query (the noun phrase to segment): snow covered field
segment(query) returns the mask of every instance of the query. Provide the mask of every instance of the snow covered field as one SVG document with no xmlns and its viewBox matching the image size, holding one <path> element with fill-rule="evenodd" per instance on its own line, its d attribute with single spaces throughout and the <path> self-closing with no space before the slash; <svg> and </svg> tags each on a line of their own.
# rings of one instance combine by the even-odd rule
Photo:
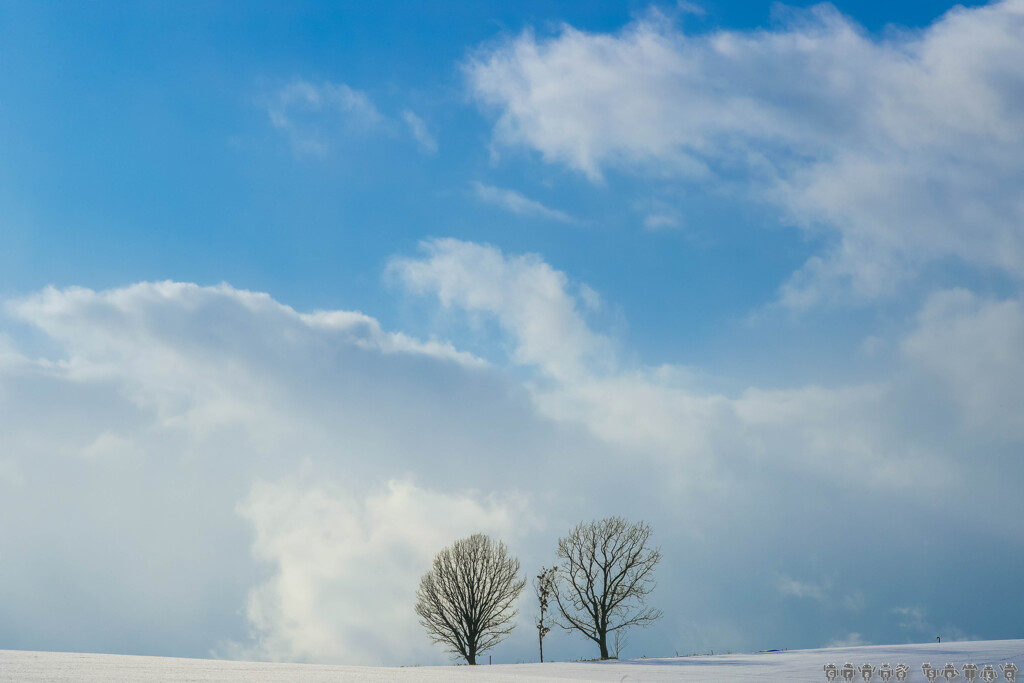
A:
<svg viewBox="0 0 1024 683">
<path fill-rule="evenodd" d="M 391 668 L 262 663 L 93 654 L 0 651 L 0 681 L 5 683 L 64 682 L 110 682 L 193 681 L 197 683 L 288 682 L 406 682 L 483 681 L 487 683 L 539 683 L 545 681 L 601 681 L 637 683 L 667 681 L 697 681 L 705 683 L 757 680 L 803 683 L 827 681 L 824 666 L 832 662 L 841 668 L 847 661 L 857 667 L 905 664 L 911 668 L 907 681 L 926 681 L 921 665 L 927 663 L 938 670 L 950 663 L 960 672 L 965 664 L 976 664 L 978 673 L 991 664 L 999 680 L 1008 680 L 998 665 L 1012 663 L 1024 673 L 1024 639 L 889 646 L 868 646 L 751 654 L 741 654 L 601 662 L 528 664 L 463 667 L 448 666 Z M 969 680 L 965 674 L 960 673 L 953 680 Z M 864 680 L 858 672 L 855 680 Z M 984 680 L 979 673 L 975 680 Z M 880 680 L 876 673 L 871 680 Z"/>
</svg>

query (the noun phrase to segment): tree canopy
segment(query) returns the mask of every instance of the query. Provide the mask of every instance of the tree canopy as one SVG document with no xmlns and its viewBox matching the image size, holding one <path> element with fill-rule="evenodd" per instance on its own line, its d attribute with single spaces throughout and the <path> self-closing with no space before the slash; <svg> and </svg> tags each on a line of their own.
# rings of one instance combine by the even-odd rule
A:
<svg viewBox="0 0 1024 683">
<path fill-rule="evenodd" d="M 599 645 L 601 659 L 609 659 L 608 634 L 633 626 L 646 626 L 662 616 L 661 611 L 645 606 L 646 598 L 655 587 L 653 572 L 661 557 L 660 549 L 648 547 L 652 528 L 644 522 L 631 523 L 620 517 L 611 517 L 580 524 L 558 542 L 558 556 L 561 561 L 554 593 L 563 629 L 578 631 Z"/>
<path fill-rule="evenodd" d="M 417 594 L 416 612 L 431 639 L 471 665 L 476 664 L 476 657 L 500 642 L 512 631 L 517 610 L 512 606 L 525 586 L 525 579 L 519 579 L 520 562 L 509 555 L 505 543 L 493 541 L 485 534 L 474 534 L 440 551 L 434 558 L 432 569 L 422 577 Z"/>
</svg>

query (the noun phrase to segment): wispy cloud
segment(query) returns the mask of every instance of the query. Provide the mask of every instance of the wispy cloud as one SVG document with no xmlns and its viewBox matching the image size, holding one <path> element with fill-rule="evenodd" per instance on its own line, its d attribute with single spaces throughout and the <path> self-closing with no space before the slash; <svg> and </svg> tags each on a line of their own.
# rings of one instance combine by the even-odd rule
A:
<svg viewBox="0 0 1024 683">
<path fill-rule="evenodd" d="M 406 110 L 402 112 L 402 117 L 421 150 L 425 153 L 434 154 L 438 151 L 438 145 L 436 139 L 429 131 L 425 122 L 420 117 L 410 110 Z"/>
<path fill-rule="evenodd" d="M 702 16 L 706 14 L 706 10 L 699 4 L 685 0 L 677 0 L 676 6 L 682 13 L 691 14 Z"/>
<path fill-rule="evenodd" d="M 491 186 L 478 182 L 472 182 L 476 195 L 482 201 L 493 204 L 518 215 L 539 218 L 567 223 L 577 223 L 576 219 L 570 215 L 560 210 L 550 208 L 538 201 L 529 198 L 513 190 Z"/>
<path fill-rule="evenodd" d="M 681 184 L 743 171 L 749 199 L 774 204 L 788 223 L 833 238 L 780 289 L 779 298 L 788 307 L 803 308 L 833 301 L 888 296 L 927 264 L 952 258 L 975 268 L 999 271 L 1024 280 L 1024 206 L 1018 189 L 1024 169 L 1024 119 L 1014 114 L 1024 109 L 1024 0 L 1008 0 L 974 8 L 955 7 L 927 29 L 875 38 L 827 4 L 787 15 L 789 22 L 776 29 L 688 34 L 657 13 L 613 33 L 589 33 L 567 27 L 554 37 L 540 38 L 530 31 L 479 52 L 466 68 L 470 90 L 487 112 L 496 112 L 495 143 L 536 149 L 547 162 L 562 164 L 600 182 L 608 169 L 674 174 Z"/>
<path fill-rule="evenodd" d="M 862 633 L 852 632 L 844 636 L 832 640 L 825 646 L 830 648 L 851 647 L 859 647 L 869 645 L 872 643 L 865 639 Z"/>
<path fill-rule="evenodd" d="M 663 213 L 648 214 L 644 219 L 643 224 L 645 228 L 650 231 L 655 231 L 675 228 L 679 227 L 679 219 L 674 215 Z"/>
<path fill-rule="evenodd" d="M 780 576 L 777 583 L 777 589 L 783 595 L 801 598 L 808 598 L 823 603 L 826 599 L 826 594 L 823 588 L 817 584 L 795 580 L 784 576 Z"/>
<path fill-rule="evenodd" d="M 893 613 L 899 616 L 899 624 L 900 628 L 916 631 L 929 630 L 933 628 L 926 622 L 923 610 L 917 607 L 897 607 L 892 609 Z"/>
<path fill-rule="evenodd" d="M 275 95 L 267 106 L 267 113 L 272 125 L 287 135 L 296 153 L 322 156 L 328 153 L 332 139 L 340 132 L 363 133 L 380 124 L 383 118 L 365 92 L 354 89 L 343 83 L 338 84 L 327 82 L 315 84 L 300 80 L 296 80 L 286 86 Z"/>
</svg>

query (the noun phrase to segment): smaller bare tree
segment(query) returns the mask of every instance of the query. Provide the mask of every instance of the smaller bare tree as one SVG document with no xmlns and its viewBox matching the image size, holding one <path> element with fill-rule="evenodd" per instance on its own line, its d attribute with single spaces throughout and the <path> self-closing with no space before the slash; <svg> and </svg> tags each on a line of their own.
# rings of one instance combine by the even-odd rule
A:
<svg viewBox="0 0 1024 683">
<path fill-rule="evenodd" d="M 576 630 L 599 645 L 601 659 L 609 659 L 608 636 L 631 626 L 646 626 L 662 616 L 659 610 L 644 606 L 646 598 L 654 588 L 653 571 L 661 558 L 660 549 L 648 547 L 652 527 L 643 522 L 631 524 L 620 516 L 580 524 L 558 543 L 558 557 L 562 562 L 555 585 L 554 596 L 562 620 L 560 625 L 567 630 Z"/>
<path fill-rule="evenodd" d="M 621 630 L 614 631 L 613 651 L 612 655 L 614 659 L 620 659 L 622 650 L 624 648 L 628 645 L 629 640 L 628 636 L 624 635 L 625 632 Z"/>
<path fill-rule="evenodd" d="M 503 542 L 494 542 L 485 534 L 474 534 L 440 551 L 434 558 L 432 569 L 422 577 L 417 594 L 416 611 L 431 640 L 446 647 L 449 652 L 465 659 L 468 664 L 475 665 L 477 656 L 500 642 L 512 631 L 517 611 L 513 606 L 525 585 L 525 579 L 519 579 L 520 562 L 509 555 Z"/>
<path fill-rule="evenodd" d="M 545 624 L 545 617 L 549 602 L 554 590 L 554 585 L 557 567 L 545 568 L 542 567 L 541 573 L 535 577 L 533 584 L 536 595 L 539 603 L 540 609 L 536 624 L 538 631 L 539 639 L 540 661 L 543 664 L 543 641 L 544 637 L 551 629 Z"/>
</svg>

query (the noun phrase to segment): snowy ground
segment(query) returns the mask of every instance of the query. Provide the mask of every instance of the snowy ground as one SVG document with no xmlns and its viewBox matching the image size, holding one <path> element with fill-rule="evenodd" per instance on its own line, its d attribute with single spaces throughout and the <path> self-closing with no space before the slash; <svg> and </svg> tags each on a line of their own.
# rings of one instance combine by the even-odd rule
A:
<svg viewBox="0 0 1024 683">
<path fill-rule="evenodd" d="M 1024 673 L 1024 639 L 913 645 L 836 648 L 756 654 L 742 654 L 580 663 L 558 663 L 455 667 L 384 668 L 263 663 L 89 654 L 0 651 L 0 682 L 110 682 L 193 681 L 197 683 L 288 682 L 403 682 L 482 681 L 486 683 L 539 683 L 545 681 L 605 681 L 624 683 L 683 681 L 710 683 L 756 680 L 802 683 L 827 681 L 824 666 L 832 662 L 841 668 L 847 661 L 857 667 L 906 664 L 911 668 L 907 681 L 926 681 L 921 665 L 927 663 L 938 670 L 951 663 L 959 673 L 967 663 L 978 665 L 978 682 L 985 665 L 992 665 L 1000 681 L 1008 679 L 998 665 L 1012 663 Z M 961 672 L 953 679 L 958 683 L 969 679 Z M 855 681 L 864 680 L 858 672 Z M 876 673 L 871 680 L 881 680 Z"/>
</svg>

